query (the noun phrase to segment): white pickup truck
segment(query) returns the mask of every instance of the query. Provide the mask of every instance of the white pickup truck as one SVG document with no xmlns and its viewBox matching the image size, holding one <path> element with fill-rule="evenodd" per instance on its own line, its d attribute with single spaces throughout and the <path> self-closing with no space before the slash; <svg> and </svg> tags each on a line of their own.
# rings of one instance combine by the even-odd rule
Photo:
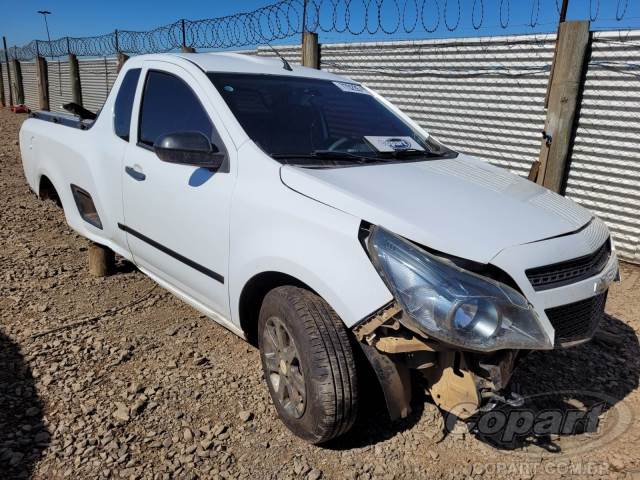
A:
<svg viewBox="0 0 640 480">
<path fill-rule="evenodd" d="M 409 414 L 412 378 L 421 379 L 438 406 L 464 419 L 488 404 L 502 401 L 513 369 L 528 351 L 570 347 L 591 339 L 603 315 L 608 286 L 618 277 L 618 263 L 608 230 L 602 221 L 569 200 L 484 161 L 446 148 L 382 96 L 348 78 L 275 60 L 226 53 L 149 55 L 132 58 L 125 64 L 98 117 L 75 106 L 76 115 L 34 112 L 20 130 L 20 144 L 27 184 L 42 198 L 58 197 L 69 225 L 82 235 L 128 259 L 159 284 L 238 335 L 259 346 L 266 383 L 280 418 L 294 434 L 318 444 L 349 431 L 358 409 L 361 372 L 356 369 L 358 355 L 376 372 L 392 419 Z"/>
</svg>

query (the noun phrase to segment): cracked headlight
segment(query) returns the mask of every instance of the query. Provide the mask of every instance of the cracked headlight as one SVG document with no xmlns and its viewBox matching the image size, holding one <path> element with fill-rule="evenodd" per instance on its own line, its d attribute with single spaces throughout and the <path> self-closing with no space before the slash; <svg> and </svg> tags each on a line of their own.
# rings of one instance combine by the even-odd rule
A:
<svg viewBox="0 0 640 480">
<path fill-rule="evenodd" d="M 511 287 L 460 268 L 450 261 L 431 254 L 381 227 L 373 227 L 368 242 L 368 248 L 375 267 L 405 312 L 403 318 L 407 327 L 449 344 L 476 351 L 492 351 L 502 349 L 553 349 L 553 343 L 544 331 L 534 310 L 523 296 Z"/>
</svg>

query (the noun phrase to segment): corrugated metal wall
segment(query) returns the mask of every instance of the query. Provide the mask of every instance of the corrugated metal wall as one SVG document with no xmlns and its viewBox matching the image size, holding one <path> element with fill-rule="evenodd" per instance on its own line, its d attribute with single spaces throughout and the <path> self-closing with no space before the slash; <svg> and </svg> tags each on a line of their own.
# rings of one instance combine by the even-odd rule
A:
<svg viewBox="0 0 640 480">
<path fill-rule="evenodd" d="M 282 55 L 289 63 L 299 65 L 301 64 L 301 45 L 279 45 L 275 47 L 280 55 Z M 270 47 L 266 46 L 261 46 L 257 48 L 257 54 L 260 56 L 264 56 L 268 57 L 277 58 L 276 53 Z"/>
<path fill-rule="evenodd" d="M 72 101 L 71 82 L 70 83 L 69 61 L 62 61 L 53 60 L 49 60 L 47 65 L 48 67 L 49 94 L 50 100 L 50 107 L 51 111 L 64 112 L 62 105 Z"/>
<path fill-rule="evenodd" d="M 117 76 L 117 61 L 115 57 L 113 58 L 107 58 L 88 60 L 79 60 L 79 67 L 81 87 L 82 88 L 83 106 L 91 111 L 97 111 L 102 107 Z"/>
<path fill-rule="evenodd" d="M 37 77 L 37 68 L 35 62 L 21 62 L 21 68 L 25 101 L 25 104 L 31 109 L 35 110 L 39 109 L 39 95 Z"/>
<path fill-rule="evenodd" d="M 592 55 L 588 66 L 577 132 L 571 161 L 566 194 L 595 213 L 605 221 L 612 232 L 620 257 L 640 263 L 640 69 L 640 30 L 629 32 L 597 32 L 593 33 Z"/>
<path fill-rule="evenodd" d="M 323 68 L 345 74 L 377 91 L 394 103 L 436 137 L 460 151 L 485 158 L 497 165 L 508 168 L 521 175 L 527 174 L 533 161 L 538 159 L 540 144 L 540 134 L 545 120 L 544 99 L 554 46 L 554 36 L 521 36 L 517 37 L 505 37 L 407 42 L 327 45 L 323 46 L 321 58 Z"/>
</svg>

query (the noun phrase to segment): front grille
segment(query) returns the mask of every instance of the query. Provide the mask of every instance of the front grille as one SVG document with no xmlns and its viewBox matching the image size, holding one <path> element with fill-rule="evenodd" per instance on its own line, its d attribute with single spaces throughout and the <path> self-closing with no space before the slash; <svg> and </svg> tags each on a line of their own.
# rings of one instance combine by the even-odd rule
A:
<svg viewBox="0 0 640 480">
<path fill-rule="evenodd" d="M 550 265 L 528 269 L 525 272 L 534 290 L 539 291 L 554 288 L 573 283 L 589 278 L 601 272 L 606 265 L 610 257 L 611 251 L 611 247 L 610 240 L 608 239 L 601 247 L 591 254 L 571 260 L 565 261 Z"/>
<path fill-rule="evenodd" d="M 573 303 L 545 310 L 545 312 L 555 330 L 555 345 L 558 346 L 569 343 L 587 339 L 593 336 L 604 314 L 607 292 L 602 293 L 602 294 Z"/>
</svg>

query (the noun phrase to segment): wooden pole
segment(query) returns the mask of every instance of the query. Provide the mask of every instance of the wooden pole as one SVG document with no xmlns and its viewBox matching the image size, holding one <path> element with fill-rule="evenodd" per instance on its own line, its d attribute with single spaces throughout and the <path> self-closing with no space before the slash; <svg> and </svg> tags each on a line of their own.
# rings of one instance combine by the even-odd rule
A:
<svg viewBox="0 0 640 480">
<path fill-rule="evenodd" d="M 24 97 L 23 78 L 22 80 L 21 65 L 17 59 L 13 59 L 12 61 L 14 73 L 14 81 L 13 83 L 15 99 L 17 105 L 22 105 L 25 101 Z"/>
<path fill-rule="evenodd" d="M 69 67 L 70 80 L 72 93 L 72 102 L 82 106 L 83 105 L 81 84 L 80 75 L 79 63 L 76 54 L 69 53 L 68 57 Z"/>
<path fill-rule="evenodd" d="M 6 39 L 7 38 L 3 36 L 3 43 L 4 49 L 5 63 L 7 70 L 7 76 L 9 96 L 10 106 L 13 106 L 13 96 L 11 82 L 11 73 L 9 64 L 9 60 Z"/>
<path fill-rule="evenodd" d="M 0 106 L 4 107 L 6 106 L 6 102 L 4 84 L 4 79 L 2 73 L 2 63 L 0 59 Z"/>
<path fill-rule="evenodd" d="M 124 64 L 129 58 L 129 56 L 121 52 L 120 51 L 117 55 L 117 72 L 120 72 Z"/>
<path fill-rule="evenodd" d="M 114 271 L 115 265 L 115 255 L 113 251 L 101 245 L 92 242 L 88 250 L 88 265 L 90 274 L 97 277 L 103 277 L 108 275 Z"/>
<path fill-rule="evenodd" d="M 554 69 L 556 61 L 560 31 L 560 25 L 566 21 L 566 17 L 567 13 L 569 0 L 563 0 L 563 1 L 559 15 L 559 20 L 556 41 L 554 49 L 554 55 L 551 67 L 545 98 L 545 108 L 548 108 L 550 91 L 553 79 L 554 73 Z"/>
<path fill-rule="evenodd" d="M 539 169 L 536 181 L 553 191 L 561 193 L 566 179 L 566 173 L 574 139 L 580 101 L 591 38 L 588 21 L 563 22 L 559 29 L 557 44 L 557 53 L 554 64 L 554 74 L 549 92 L 549 102 L 539 160 Z"/>
<path fill-rule="evenodd" d="M 117 54 L 117 72 L 119 73 L 122 68 L 124 64 L 129 58 L 129 56 L 124 53 L 120 51 L 119 38 L 119 33 L 117 29 L 114 32 L 115 43 L 115 47 Z M 106 63 L 106 58 L 105 61 Z"/>
<path fill-rule="evenodd" d="M 45 58 L 39 55 L 36 59 L 36 71 L 38 88 L 39 98 L 39 108 L 46 111 L 50 111 L 50 101 L 49 92 L 48 75 L 47 62 Z"/>
<path fill-rule="evenodd" d="M 302 65 L 313 68 L 318 69 L 320 68 L 320 50 L 318 42 L 318 37 L 317 33 L 304 31 L 303 33 L 302 54 Z"/>
</svg>

